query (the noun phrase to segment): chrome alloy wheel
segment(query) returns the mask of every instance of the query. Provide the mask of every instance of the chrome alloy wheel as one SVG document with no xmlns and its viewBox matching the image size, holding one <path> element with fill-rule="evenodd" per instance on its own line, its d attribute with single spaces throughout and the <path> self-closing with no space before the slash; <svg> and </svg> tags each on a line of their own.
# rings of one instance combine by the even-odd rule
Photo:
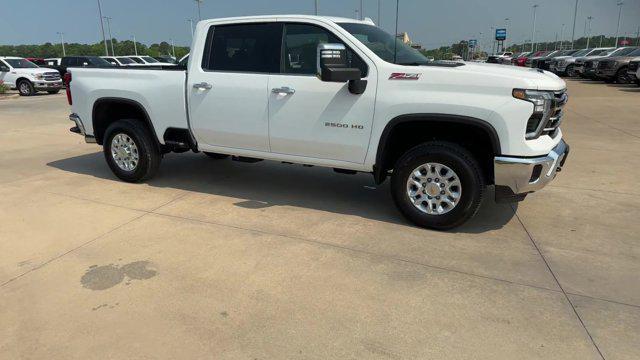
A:
<svg viewBox="0 0 640 360">
<path fill-rule="evenodd" d="M 115 161 L 119 168 L 125 171 L 134 171 L 138 165 L 139 159 L 139 151 L 133 139 L 128 134 L 120 133 L 113 137 L 111 144 L 111 152 L 113 160 Z"/>
<path fill-rule="evenodd" d="M 460 200 L 462 192 L 461 183 L 457 174 L 450 168 L 444 165 L 437 163 L 426 163 L 413 170 L 407 182 L 407 194 L 410 200 L 416 208 L 425 213 L 431 215 L 443 215 L 453 210 Z"/>
<path fill-rule="evenodd" d="M 30 87 L 28 82 L 24 81 L 20 83 L 19 88 L 19 92 L 25 95 L 30 93 Z"/>
</svg>

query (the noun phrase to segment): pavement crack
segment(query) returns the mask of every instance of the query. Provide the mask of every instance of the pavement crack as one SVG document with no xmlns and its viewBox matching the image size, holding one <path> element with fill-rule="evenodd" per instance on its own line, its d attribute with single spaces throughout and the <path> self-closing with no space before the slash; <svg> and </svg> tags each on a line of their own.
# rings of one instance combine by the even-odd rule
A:
<svg viewBox="0 0 640 360">
<path fill-rule="evenodd" d="M 595 348 L 602 359 L 605 360 L 605 358 L 590 332 L 586 326 L 583 320 L 575 307 L 568 294 L 563 287 L 554 271 L 552 269 L 536 242 L 517 212 L 517 210 L 512 206 L 511 206 L 515 216 L 525 231 L 531 242 L 543 261 L 545 265 L 563 294 L 565 298 L 571 307 L 582 327 L 588 336 L 591 342 Z"/>
</svg>

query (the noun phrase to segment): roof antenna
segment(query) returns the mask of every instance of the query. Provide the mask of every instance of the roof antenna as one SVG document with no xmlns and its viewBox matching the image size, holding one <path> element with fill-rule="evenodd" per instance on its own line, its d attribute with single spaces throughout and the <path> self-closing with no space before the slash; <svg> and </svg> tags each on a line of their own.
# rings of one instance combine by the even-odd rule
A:
<svg viewBox="0 0 640 360">
<path fill-rule="evenodd" d="M 397 64 L 397 48 L 398 34 L 398 30 L 399 4 L 399 0 L 396 0 L 396 20 L 395 25 L 394 44 L 394 63 Z"/>
</svg>

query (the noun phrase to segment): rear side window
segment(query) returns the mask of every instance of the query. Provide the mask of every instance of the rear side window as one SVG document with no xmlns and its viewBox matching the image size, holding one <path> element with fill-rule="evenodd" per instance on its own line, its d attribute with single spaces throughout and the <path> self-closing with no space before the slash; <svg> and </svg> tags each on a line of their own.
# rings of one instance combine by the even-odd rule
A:
<svg viewBox="0 0 640 360">
<path fill-rule="evenodd" d="M 279 73 L 282 24 L 275 23 L 265 23 L 263 24 L 244 24 L 217 26 L 210 29 L 202 65 L 203 70 L 263 73 Z"/>
</svg>

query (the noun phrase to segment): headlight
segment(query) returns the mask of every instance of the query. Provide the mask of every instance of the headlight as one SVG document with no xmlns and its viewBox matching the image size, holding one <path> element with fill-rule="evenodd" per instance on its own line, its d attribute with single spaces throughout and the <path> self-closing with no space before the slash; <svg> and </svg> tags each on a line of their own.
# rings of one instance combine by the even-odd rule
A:
<svg viewBox="0 0 640 360">
<path fill-rule="evenodd" d="M 37 74 L 32 74 L 32 77 L 33 75 L 35 79 L 39 80 L 43 79 L 43 74 L 39 73 Z"/>
<path fill-rule="evenodd" d="M 551 109 L 554 98 L 553 92 L 547 91 L 528 90 L 520 89 L 514 89 L 512 93 L 514 98 L 529 102 L 533 104 L 533 113 L 527 122 L 525 138 L 529 140 L 539 137 L 541 132 L 551 116 Z"/>
</svg>

